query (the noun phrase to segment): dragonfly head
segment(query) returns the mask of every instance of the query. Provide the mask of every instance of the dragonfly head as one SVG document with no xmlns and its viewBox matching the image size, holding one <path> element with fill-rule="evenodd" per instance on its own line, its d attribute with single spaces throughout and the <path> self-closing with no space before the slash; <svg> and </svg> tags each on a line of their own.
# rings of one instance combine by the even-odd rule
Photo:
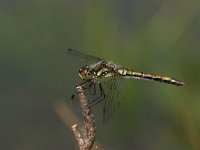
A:
<svg viewBox="0 0 200 150">
<path fill-rule="evenodd" d="M 82 67 L 79 69 L 79 75 L 82 80 L 90 80 L 91 79 L 91 75 L 89 73 L 89 66 L 87 65 Z"/>
</svg>

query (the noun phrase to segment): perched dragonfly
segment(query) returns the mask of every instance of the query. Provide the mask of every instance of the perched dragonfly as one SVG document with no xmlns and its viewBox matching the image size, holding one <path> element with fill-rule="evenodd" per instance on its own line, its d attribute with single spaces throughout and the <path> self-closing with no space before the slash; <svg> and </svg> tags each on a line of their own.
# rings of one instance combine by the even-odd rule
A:
<svg viewBox="0 0 200 150">
<path fill-rule="evenodd" d="M 104 101 L 103 114 L 103 122 L 106 122 L 110 117 L 120 103 L 121 101 L 121 93 L 122 95 L 121 87 L 123 83 L 123 78 L 128 78 L 143 79 L 156 81 L 173 85 L 177 86 L 181 86 L 184 85 L 184 82 L 175 79 L 170 77 L 151 74 L 141 72 L 137 72 L 132 69 L 114 64 L 103 59 L 90 55 L 85 54 L 79 51 L 75 50 L 69 48 L 68 51 L 69 55 L 80 60 L 84 60 L 86 64 L 80 64 L 80 68 L 77 71 L 82 81 L 83 82 L 79 84 L 86 90 L 86 94 L 90 97 L 89 102 L 90 106 L 94 106 L 99 103 L 103 101 Z M 77 94 L 73 94 L 72 96 L 72 100 L 74 100 L 76 95 Z"/>
</svg>

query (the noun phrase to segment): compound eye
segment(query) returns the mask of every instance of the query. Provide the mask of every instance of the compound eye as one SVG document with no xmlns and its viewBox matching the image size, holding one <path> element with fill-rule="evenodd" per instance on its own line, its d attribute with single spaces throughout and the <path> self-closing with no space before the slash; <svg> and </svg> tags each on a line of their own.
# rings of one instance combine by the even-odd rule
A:
<svg viewBox="0 0 200 150">
<path fill-rule="evenodd" d="M 88 71 L 86 70 L 84 70 L 84 74 L 88 74 Z"/>
</svg>

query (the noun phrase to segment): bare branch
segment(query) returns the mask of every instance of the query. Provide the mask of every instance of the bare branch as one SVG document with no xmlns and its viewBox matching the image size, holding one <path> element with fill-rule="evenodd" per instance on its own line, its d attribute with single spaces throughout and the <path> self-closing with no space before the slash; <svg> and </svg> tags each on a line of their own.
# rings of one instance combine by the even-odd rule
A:
<svg viewBox="0 0 200 150">
<path fill-rule="evenodd" d="M 80 126 L 76 124 L 72 126 L 72 131 L 77 141 L 80 150 L 90 150 L 92 147 L 94 143 L 95 139 L 95 121 L 94 116 L 91 112 L 90 106 L 89 106 L 87 97 L 84 92 L 83 88 L 81 86 L 75 87 L 78 94 L 81 107 L 82 114 L 84 119 L 84 123 L 83 126 Z"/>
</svg>

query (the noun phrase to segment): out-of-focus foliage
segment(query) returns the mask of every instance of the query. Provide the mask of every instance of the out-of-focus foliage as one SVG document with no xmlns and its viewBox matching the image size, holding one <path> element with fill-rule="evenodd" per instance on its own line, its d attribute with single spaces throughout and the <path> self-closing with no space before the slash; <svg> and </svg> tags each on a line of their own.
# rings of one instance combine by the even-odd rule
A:
<svg viewBox="0 0 200 150">
<path fill-rule="evenodd" d="M 56 150 L 76 149 L 76 144 L 70 128 L 61 121 L 53 109 L 58 101 L 68 101 L 74 89 L 77 74 L 73 74 L 74 61 L 69 61 L 66 51 L 68 47 L 80 50 L 112 61 L 119 64 L 141 71 L 172 76 L 181 80 L 185 81 L 186 85 L 182 87 L 175 87 L 168 85 L 151 82 L 127 79 L 123 102 L 106 125 L 97 124 L 97 141 L 106 149 L 166 150 L 185 150 L 200 150 L 200 108 L 200 66 L 200 1 L 194 0 L 141 0 L 96 1 L 64 0 L 50 1 L 42 0 L 30 1 L 10 0 L 12 1 L 0 0 L 0 93 L 0 149 L 5 150 Z"/>
</svg>

